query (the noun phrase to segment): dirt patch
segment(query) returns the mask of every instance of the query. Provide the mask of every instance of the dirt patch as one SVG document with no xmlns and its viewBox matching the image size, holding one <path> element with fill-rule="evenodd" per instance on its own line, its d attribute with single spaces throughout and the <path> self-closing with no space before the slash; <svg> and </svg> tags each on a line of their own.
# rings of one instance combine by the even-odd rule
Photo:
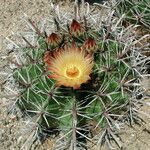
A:
<svg viewBox="0 0 150 150">
<path fill-rule="evenodd" d="M 26 14 L 33 20 L 38 24 L 43 17 L 45 17 L 44 18 L 48 16 L 50 12 L 50 8 L 49 4 L 47 0 L 36 0 L 32 1 L 28 0 L 19 0 L 21 1 L 15 0 L 10 1 L 8 0 L 1 0 L 0 11 L 0 36 L 1 34 L 0 41 L 0 48 L 1 56 L 6 55 L 6 48 L 3 42 L 6 37 L 13 33 L 17 33 L 17 31 L 24 30 L 25 26 L 24 21 L 22 21 L 24 17 L 24 13 Z M 24 130 L 27 122 L 20 118 L 21 114 L 17 113 L 11 114 L 8 115 L 8 106 L 10 103 L 9 99 L 5 98 L 2 98 L 2 83 L 4 82 L 4 78 L 0 77 L 0 84 L 1 86 L 0 97 L 0 144 L 1 150 L 20 150 L 25 141 L 23 140 L 23 136 L 29 137 L 28 136 L 29 131 Z M 140 110 L 142 118 L 146 122 L 139 125 L 136 125 L 132 128 L 127 126 L 123 129 L 122 130 L 122 135 L 121 133 L 122 140 L 124 144 L 123 146 L 123 150 L 149 150 L 150 148 L 150 120 L 149 118 L 150 114 L 150 110 L 148 106 L 143 106 Z M 31 149 L 38 149 L 42 150 L 47 149 L 51 149 L 52 145 L 53 145 L 53 141 L 48 139 L 44 144 L 45 145 L 38 146 L 38 142 L 33 145 Z M 1 70 L 6 66 L 7 62 L 2 59 L 0 61 L 0 68 Z M 147 80 L 144 84 L 148 92 L 150 86 L 146 83 L 149 83 L 150 81 L 148 78 Z M 63 3 L 65 4 L 62 4 L 64 8 L 68 8 L 68 3 Z M 31 143 L 27 143 L 27 148 L 30 144 Z M 109 149 L 105 148 L 105 150 Z"/>
</svg>

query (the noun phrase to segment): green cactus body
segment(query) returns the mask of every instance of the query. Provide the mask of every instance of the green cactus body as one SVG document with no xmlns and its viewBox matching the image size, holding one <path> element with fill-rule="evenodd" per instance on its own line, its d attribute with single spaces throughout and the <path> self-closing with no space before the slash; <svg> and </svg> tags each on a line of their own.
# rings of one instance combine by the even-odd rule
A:
<svg viewBox="0 0 150 150">
<path fill-rule="evenodd" d="M 129 24 L 129 22 L 135 24 L 141 25 L 148 29 L 149 29 L 150 23 L 150 17 L 149 19 L 150 13 L 150 4 L 149 0 L 144 0 L 140 1 L 140 0 L 131 1 L 127 0 L 122 0 L 124 1 L 120 1 L 117 8 L 117 12 L 120 14 L 126 13 L 126 16 L 124 21 L 128 22 Z"/>
</svg>

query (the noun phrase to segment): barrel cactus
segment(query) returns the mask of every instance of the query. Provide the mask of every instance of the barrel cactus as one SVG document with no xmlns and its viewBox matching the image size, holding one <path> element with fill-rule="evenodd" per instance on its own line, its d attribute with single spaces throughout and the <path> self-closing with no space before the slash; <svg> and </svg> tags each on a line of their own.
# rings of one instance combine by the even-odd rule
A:
<svg viewBox="0 0 150 150">
<path fill-rule="evenodd" d="M 95 3 L 91 11 L 89 4 L 83 2 L 79 7 L 76 1 L 73 13 L 69 12 L 60 13 L 59 7 L 52 4 L 52 14 L 49 19 L 47 26 L 43 23 L 42 29 L 45 25 L 44 31 L 39 29 L 29 18 L 26 19 L 32 30 L 32 35 L 34 38 L 34 42 L 31 42 L 29 36 L 22 36 L 26 46 L 17 48 L 13 53 L 15 60 L 10 62 L 13 66 L 12 76 L 17 92 L 17 99 L 16 104 L 24 114 L 30 118 L 34 124 L 36 138 L 42 139 L 48 136 L 57 135 L 55 149 L 72 149 L 70 150 L 89 148 L 90 150 L 89 142 L 98 146 L 106 142 L 110 147 L 113 140 L 119 147 L 123 147 L 117 133 L 124 121 L 131 125 L 135 122 L 140 121 L 138 114 L 138 109 L 144 97 L 143 90 L 140 84 L 143 74 L 147 74 L 146 64 L 148 63 L 148 58 L 141 53 L 142 49 L 138 47 L 138 44 L 150 35 L 146 35 L 139 37 L 136 36 L 135 31 L 138 25 L 136 25 L 123 26 L 125 13 L 121 14 L 115 9 L 121 6 L 113 6 L 108 2 L 103 5 Z"/>
</svg>

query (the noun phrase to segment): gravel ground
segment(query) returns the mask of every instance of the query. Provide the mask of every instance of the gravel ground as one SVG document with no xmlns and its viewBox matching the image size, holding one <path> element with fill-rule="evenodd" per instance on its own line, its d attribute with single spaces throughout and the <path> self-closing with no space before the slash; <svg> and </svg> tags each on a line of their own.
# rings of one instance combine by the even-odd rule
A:
<svg viewBox="0 0 150 150">
<path fill-rule="evenodd" d="M 24 13 L 26 14 L 33 20 L 37 23 L 41 20 L 42 17 L 45 17 L 49 15 L 49 12 L 50 8 L 48 2 L 48 0 L 12 0 L 0 0 L 0 48 L 1 56 L 6 54 L 6 48 L 4 44 L 3 43 L 4 39 L 14 32 L 15 33 L 19 30 L 23 30 L 25 26 L 23 22 L 22 21 L 23 16 L 24 18 Z M 29 133 L 28 135 L 27 132 L 24 132 L 25 126 L 25 122 L 24 120 L 20 118 L 20 113 L 14 114 L 8 114 L 8 106 L 10 103 L 9 99 L 3 97 L 3 89 L 2 85 L 4 80 L 4 78 L 0 77 L 0 83 L 1 87 L 0 94 L 0 150 L 20 150 L 21 148 L 24 150 L 28 149 L 28 147 L 24 148 L 21 147 L 24 145 L 25 139 L 24 137 L 29 137 Z M 136 125 L 132 128 L 127 126 L 122 130 L 122 134 L 121 136 L 124 143 L 124 147 L 123 150 L 150 150 L 150 119 L 145 116 L 141 116 L 145 120 L 145 124 L 140 125 Z M 32 150 L 36 149 L 41 150 L 51 149 L 51 148 L 53 144 L 53 140 L 48 139 L 43 145 L 37 147 L 38 143 L 34 143 L 34 144 L 31 148 Z M 7 62 L 8 61 L 0 60 L 0 70 L 1 70 L 6 66 Z M 141 109 L 141 111 L 146 111 L 147 116 L 150 115 L 150 110 L 148 107 L 144 106 Z M 145 87 L 146 85 L 148 90 L 150 89 L 150 85 L 146 84 L 150 82 L 148 78 L 147 80 L 143 82 Z M 62 6 L 68 8 L 67 3 L 66 4 Z M 30 143 L 26 144 L 30 146 Z M 107 148 L 103 149 L 107 150 Z"/>
</svg>

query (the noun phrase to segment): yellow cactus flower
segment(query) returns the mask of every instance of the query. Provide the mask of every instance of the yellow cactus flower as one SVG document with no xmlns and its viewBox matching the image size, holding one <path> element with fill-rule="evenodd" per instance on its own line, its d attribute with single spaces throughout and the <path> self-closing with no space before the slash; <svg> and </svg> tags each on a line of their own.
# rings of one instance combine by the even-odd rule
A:
<svg viewBox="0 0 150 150">
<path fill-rule="evenodd" d="M 73 89 L 79 89 L 82 83 L 86 83 L 90 78 L 90 75 L 92 71 L 93 65 L 93 57 L 89 54 L 85 53 L 87 52 L 80 48 L 79 48 L 74 44 L 73 43 L 71 47 L 66 46 L 62 49 L 60 49 L 53 54 L 51 53 L 47 53 L 45 57 L 45 61 L 48 69 L 52 74 L 49 75 L 49 77 L 54 79 L 55 80 L 56 80 L 57 85 L 60 86 L 62 85 L 68 87 L 73 87 Z"/>
</svg>

